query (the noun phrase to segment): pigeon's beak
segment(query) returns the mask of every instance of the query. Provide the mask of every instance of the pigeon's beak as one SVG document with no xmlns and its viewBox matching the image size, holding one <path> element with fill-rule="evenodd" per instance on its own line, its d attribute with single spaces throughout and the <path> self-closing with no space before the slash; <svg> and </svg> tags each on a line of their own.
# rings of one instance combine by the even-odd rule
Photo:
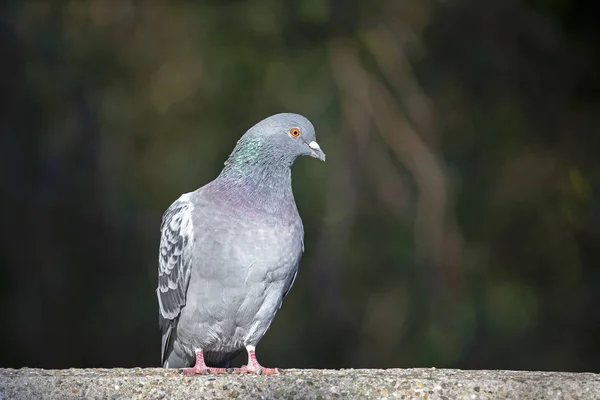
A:
<svg viewBox="0 0 600 400">
<path fill-rule="evenodd" d="M 326 156 L 324 152 L 322 150 L 319 145 L 316 141 L 311 141 L 308 145 L 311 149 L 311 154 L 310 154 L 312 157 L 317 158 L 322 161 L 325 162 Z"/>
</svg>

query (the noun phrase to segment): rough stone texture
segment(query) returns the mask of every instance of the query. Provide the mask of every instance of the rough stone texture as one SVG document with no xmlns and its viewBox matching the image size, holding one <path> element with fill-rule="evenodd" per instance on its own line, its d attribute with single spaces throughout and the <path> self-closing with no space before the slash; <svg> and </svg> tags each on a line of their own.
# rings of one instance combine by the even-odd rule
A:
<svg viewBox="0 0 600 400">
<path fill-rule="evenodd" d="M 284 370 L 277 376 L 228 375 L 196 376 L 184 376 L 177 370 L 153 369 L 89 369 L 45 370 L 24 368 L 18 370 L 0 369 L 0 400 L 17 399 L 213 399 L 337 399 L 348 398 L 371 399 L 538 399 L 600 399 L 600 374 L 582 373 L 504 371 L 474 371 L 431 369 L 343 370 Z"/>
</svg>

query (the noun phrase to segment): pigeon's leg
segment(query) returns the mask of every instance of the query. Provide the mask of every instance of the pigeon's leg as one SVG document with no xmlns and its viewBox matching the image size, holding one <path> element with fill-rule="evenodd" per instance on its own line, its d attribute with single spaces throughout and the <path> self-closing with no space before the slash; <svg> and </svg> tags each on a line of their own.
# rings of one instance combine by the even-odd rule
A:
<svg viewBox="0 0 600 400">
<path fill-rule="evenodd" d="M 218 374 L 226 372 L 225 368 L 219 368 L 207 367 L 205 363 L 202 349 L 196 349 L 196 362 L 194 367 L 184 369 L 183 372 L 185 374 L 197 374 L 201 375 L 212 374 Z"/>
<path fill-rule="evenodd" d="M 260 365 L 256 357 L 255 350 L 254 346 L 250 345 L 246 347 L 248 354 L 248 361 L 247 365 L 234 369 L 234 372 L 239 373 L 262 374 L 266 375 L 270 375 L 279 374 L 279 371 L 275 368 L 266 368 Z"/>
</svg>

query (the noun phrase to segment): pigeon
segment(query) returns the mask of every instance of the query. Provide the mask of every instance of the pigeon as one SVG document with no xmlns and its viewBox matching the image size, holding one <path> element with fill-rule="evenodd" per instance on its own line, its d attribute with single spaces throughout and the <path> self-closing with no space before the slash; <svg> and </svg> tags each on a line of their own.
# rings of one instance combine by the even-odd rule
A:
<svg viewBox="0 0 600 400">
<path fill-rule="evenodd" d="M 256 357 L 256 347 L 270 325 L 294 283 L 304 246 L 304 229 L 295 202 L 291 184 L 291 166 L 299 156 L 307 155 L 325 161 L 325 155 L 316 140 L 314 127 L 308 119 L 298 114 L 280 113 L 262 120 L 248 130 L 238 141 L 217 178 L 193 192 L 183 194 L 164 212 L 161 225 L 157 294 L 159 309 L 159 322 L 162 333 L 161 360 L 163 368 L 183 368 L 185 374 L 231 373 L 231 361 L 245 349 L 248 355 L 247 365 L 232 370 L 238 373 L 277 374 L 278 369 L 262 367 Z"/>
</svg>

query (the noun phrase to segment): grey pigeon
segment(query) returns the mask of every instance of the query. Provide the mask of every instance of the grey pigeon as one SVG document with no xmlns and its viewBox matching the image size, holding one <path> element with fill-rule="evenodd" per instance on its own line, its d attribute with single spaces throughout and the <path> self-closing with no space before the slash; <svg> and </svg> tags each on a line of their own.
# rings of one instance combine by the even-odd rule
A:
<svg viewBox="0 0 600 400">
<path fill-rule="evenodd" d="M 217 178 L 199 189 L 182 195 L 164 213 L 161 226 L 157 296 L 160 310 L 160 324 L 162 332 L 162 366 L 166 368 L 185 368 L 184 373 L 200 374 L 225 372 L 233 358 L 246 348 L 248 355 L 248 364 L 233 371 L 241 373 L 276 374 L 276 369 L 262 367 L 256 359 L 255 348 L 267 330 L 294 282 L 303 250 L 303 225 L 296 206 L 291 185 L 291 167 L 297 157 L 307 155 L 325 161 L 325 155 L 316 141 L 314 128 L 310 121 L 298 114 L 282 113 L 266 118 L 252 127 L 241 137 Z"/>
</svg>

